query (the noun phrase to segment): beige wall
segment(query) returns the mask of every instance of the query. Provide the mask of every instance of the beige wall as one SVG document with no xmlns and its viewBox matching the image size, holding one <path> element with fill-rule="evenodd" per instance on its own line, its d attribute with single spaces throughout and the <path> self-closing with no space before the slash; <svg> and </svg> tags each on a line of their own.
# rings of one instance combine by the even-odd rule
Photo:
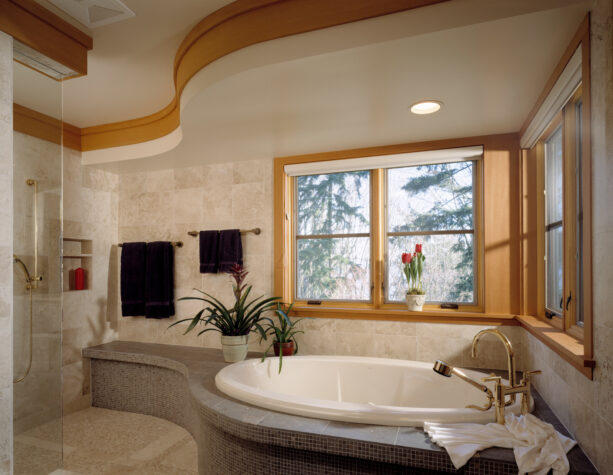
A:
<svg viewBox="0 0 613 475">
<path fill-rule="evenodd" d="M 81 156 L 79 152 L 64 148 L 63 214 L 64 237 L 92 240 L 93 245 L 90 274 L 90 288 L 82 291 L 68 291 L 63 293 L 62 358 L 63 380 L 63 403 L 65 413 L 88 407 L 90 403 L 89 364 L 85 364 L 81 354 L 82 348 L 118 339 L 117 304 L 117 274 L 118 194 L 119 176 L 108 172 L 81 166 Z M 82 264 L 77 260 L 64 259 L 64 273 Z"/>
<path fill-rule="evenodd" d="M 12 229 L 13 209 L 12 186 L 12 161 L 13 135 L 12 124 L 13 64 L 12 38 L 0 31 L 0 473 L 10 473 L 12 454 L 12 383 L 13 376 L 12 365 L 12 293 L 13 289 L 12 278 L 12 262 L 13 242 Z"/>
</svg>

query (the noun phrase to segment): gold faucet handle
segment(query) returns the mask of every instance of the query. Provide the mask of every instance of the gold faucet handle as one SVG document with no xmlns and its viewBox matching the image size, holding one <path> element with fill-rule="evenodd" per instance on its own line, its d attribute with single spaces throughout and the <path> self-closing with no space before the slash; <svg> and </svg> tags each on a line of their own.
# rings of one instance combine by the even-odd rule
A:
<svg viewBox="0 0 613 475">
<path fill-rule="evenodd" d="M 540 370 L 535 370 L 531 371 L 524 371 L 523 373 L 522 380 L 522 384 L 526 384 L 527 382 L 531 380 L 531 376 L 534 375 L 538 375 L 542 373 L 542 371 Z"/>
<path fill-rule="evenodd" d="M 482 382 L 494 382 L 501 383 L 503 377 L 492 375 L 488 377 L 482 378 Z"/>
</svg>

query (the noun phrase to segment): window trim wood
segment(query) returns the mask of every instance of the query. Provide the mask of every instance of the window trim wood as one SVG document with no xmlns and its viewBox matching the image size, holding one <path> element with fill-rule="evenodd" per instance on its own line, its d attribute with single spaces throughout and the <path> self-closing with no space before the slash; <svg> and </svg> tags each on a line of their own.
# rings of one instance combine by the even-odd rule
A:
<svg viewBox="0 0 613 475">
<path fill-rule="evenodd" d="M 522 201 L 522 287 L 522 314 L 516 318 L 524 328 L 576 368 L 588 378 L 592 379 L 595 363 L 593 349 L 593 328 L 592 243 L 591 148 L 590 25 L 589 13 L 581 24 L 557 65 L 525 122 L 520 133 L 524 132 L 554 86 L 575 51 L 581 47 L 582 59 L 581 71 L 582 83 L 581 87 L 582 103 L 582 168 L 583 234 L 583 341 L 580 340 L 579 327 L 575 326 L 557 328 L 542 315 L 544 290 L 543 239 L 539 239 L 541 232 L 530 225 L 535 219 L 530 217 L 531 209 L 536 209 L 536 223 L 544 223 L 543 195 L 535 190 L 542 189 L 538 183 L 543 183 L 542 168 L 535 157 L 542 156 L 539 143 L 532 149 L 522 151 L 522 188 L 520 193 Z M 530 274 L 534 272 L 536 266 L 536 296 L 531 290 L 530 283 L 535 281 Z M 536 244 L 536 253 L 530 248 Z"/>
<path fill-rule="evenodd" d="M 403 304 L 383 304 L 383 292 L 376 284 L 372 304 L 341 302 L 324 302 L 320 305 L 308 305 L 304 302 L 295 302 L 294 314 L 298 316 L 318 316 L 332 318 L 368 318 L 392 320 L 436 321 L 452 317 L 452 322 L 473 324 L 480 320 L 513 325 L 518 324 L 513 319 L 519 308 L 519 278 L 513 279 L 512 275 L 519 276 L 519 259 L 512 257 L 518 254 L 512 236 L 519 233 L 518 219 L 519 210 L 514 204 L 519 202 L 516 195 L 519 188 L 519 138 L 517 134 L 504 134 L 491 136 L 472 137 L 331 152 L 299 156 L 275 158 L 275 180 L 275 247 L 274 251 L 275 269 L 274 285 L 275 293 L 289 303 L 293 294 L 293 223 L 292 214 L 294 197 L 291 178 L 284 173 L 284 166 L 290 164 L 443 149 L 470 146 L 483 146 L 484 153 L 477 172 L 480 185 L 474 204 L 478 209 L 475 226 L 479 304 L 475 306 L 462 306 L 458 309 L 442 309 L 437 305 L 426 306 L 423 312 L 409 312 Z M 371 241 L 374 248 L 372 272 L 382 276 L 383 248 L 382 244 L 384 220 L 381 212 L 382 186 L 373 195 L 373 229 L 379 229 Z M 500 216 L 500 206 L 495 209 L 495 200 L 509 202 L 508 212 Z M 502 220 L 501 226 L 489 225 L 489 234 L 485 233 L 486 213 L 490 220 Z M 375 172 L 371 184 L 383 180 L 383 172 Z M 491 195 L 492 206 L 486 206 L 486 193 Z M 493 257 L 486 262 L 485 255 L 489 251 Z M 489 173 L 491 181 L 487 182 L 484 177 Z M 508 272 L 500 273 L 499 268 L 506 268 Z"/>
</svg>

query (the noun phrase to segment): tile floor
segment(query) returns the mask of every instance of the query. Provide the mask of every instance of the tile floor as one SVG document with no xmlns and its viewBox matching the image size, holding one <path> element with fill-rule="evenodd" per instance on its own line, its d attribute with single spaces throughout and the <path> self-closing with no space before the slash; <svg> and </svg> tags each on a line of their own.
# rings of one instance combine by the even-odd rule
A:
<svg viewBox="0 0 613 475">
<path fill-rule="evenodd" d="M 49 433 L 58 434 L 50 427 L 57 428 L 57 422 L 52 422 L 23 433 L 15 438 L 15 475 L 111 475 L 135 474 L 158 475 L 197 475 L 197 453 L 196 444 L 188 432 L 176 425 L 156 417 L 91 407 L 64 417 L 64 469 L 58 469 L 61 445 L 49 438 Z"/>
</svg>

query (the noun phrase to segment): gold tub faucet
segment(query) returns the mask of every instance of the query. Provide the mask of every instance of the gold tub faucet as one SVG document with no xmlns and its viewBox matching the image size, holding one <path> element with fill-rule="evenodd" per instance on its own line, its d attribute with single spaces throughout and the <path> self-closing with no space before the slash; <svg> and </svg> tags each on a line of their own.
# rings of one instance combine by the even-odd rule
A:
<svg viewBox="0 0 613 475">
<path fill-rule="evenodd" d="M 488 334 L 492 334 L 499 338 L 503 344 L 507 353 L 508 375 L 508 379 L 510 387 L 515 387 L 516 383 L 515 366 L 515 354 L 510 340 L 502 333 L 498 330 L 494 329 L 486 329 L 477 333 L 473 338 L 471 350 L 471 358 L 477 358 L 477 345 L 483 335 Z M 511 393 L 509 401 L 505 405 L 509 405 L 515 402 L 515 393 Z"/>
</svg>

